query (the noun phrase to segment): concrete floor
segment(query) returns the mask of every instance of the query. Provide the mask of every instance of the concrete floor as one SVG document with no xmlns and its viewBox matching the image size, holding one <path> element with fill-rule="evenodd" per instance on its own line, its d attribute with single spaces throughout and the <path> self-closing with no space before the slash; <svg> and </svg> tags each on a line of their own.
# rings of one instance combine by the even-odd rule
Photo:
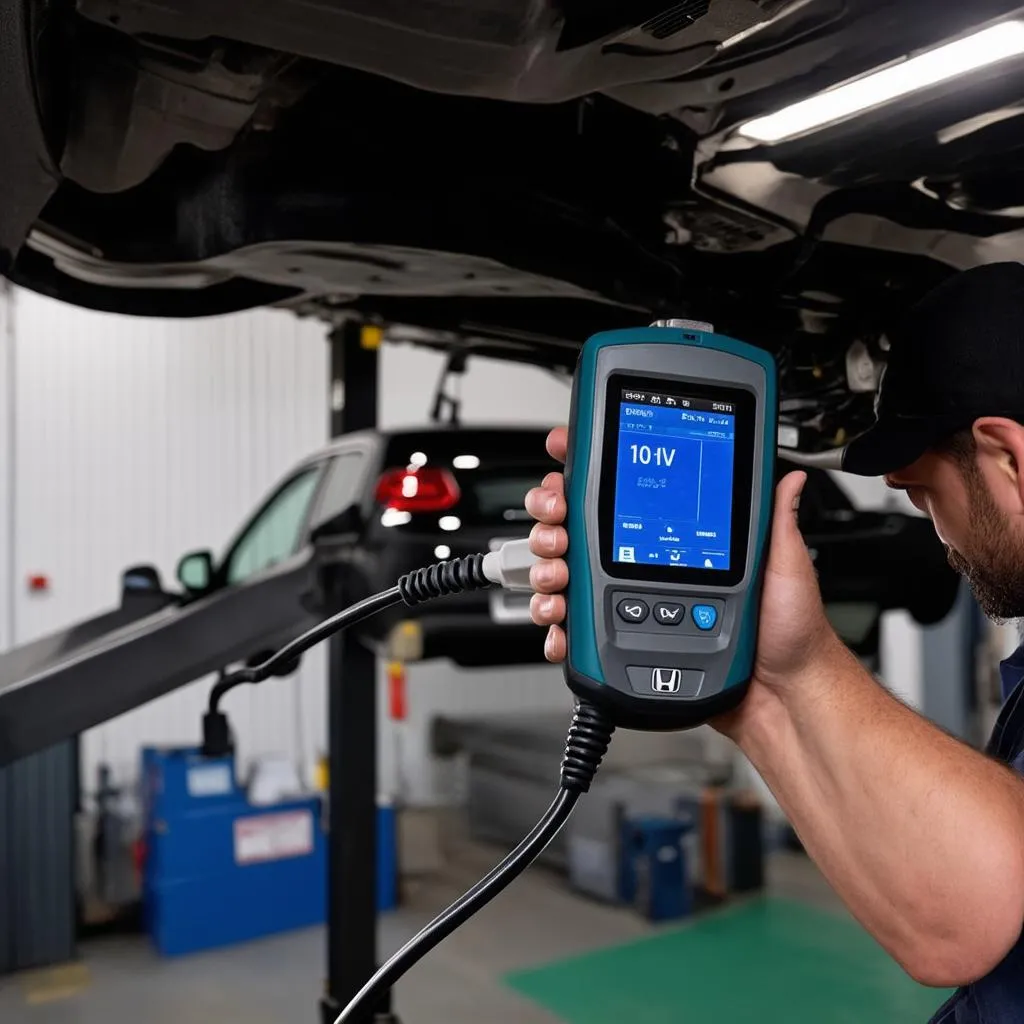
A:
<svg viewBox="0 0 1024 1024">
<path fill-rule="evenodd" d="M 47 994 L 46 980 L 35 977 L 0 979 L 0 1020 L 5 1024 L 148 1024 L 279 1024 L 318 1021 L 317 1000 L 323 984 L 324 935 L 322 929 L 311 929 L 226 950 L 169 961 L 156 957 L 143 939 L 96 939 L 82 949 L 85 970 L 79 992 Z M 395 989 L 395 1007 L 405 1024 L 557 1024 L 557 1019 L 503 986 L 499 979 L 508 972 L 648 935 L 654 928 L 628 910 L 610 908 L 569 893 L 562 878 L 536 867 L 491 905 L 428 955 Z M 413 887 L 402 910 L 382 918 L 380 937 L 381 953 L 390 953 L 495 863 L 501 851 L 466 845 L 450 863 L 443 878 Z M 814 868 L 800 855 L 776 855 L 769 868 L 771 891 L 832 909 L 837 903 Z"/>
</svg>

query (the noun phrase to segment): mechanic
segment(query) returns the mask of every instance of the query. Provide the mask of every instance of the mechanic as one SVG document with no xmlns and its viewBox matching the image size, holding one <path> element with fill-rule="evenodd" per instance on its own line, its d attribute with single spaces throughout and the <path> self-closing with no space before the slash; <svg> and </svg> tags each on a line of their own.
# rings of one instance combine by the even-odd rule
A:
<svg viewBox="0 0 1024 1024">
<path fill-rule="evenodd" d="M 713 724 L 736 743 L 766 781 L 809 853 L 852 913 L 920 984 L 959 988 L 932 1019 L 933 1024 L 1021 1024 L 1024 1013 L 1024 644 L 1000 666 L 1005 704 L 984 754 L 945 734 L 883 688 L 843 645 L 826 618 L 811 559 L 797 527 L 796 509 L 806 475 L 794 471 L 778 482 L 754 676 L 749 695 L 741 707 Z M 917 304 L 889 336 L 891 346 L 872 428 L 849 444 L 843 468 L 858 475 L 880 475 L 930 517 L 954 567 L 965 576 L 983 611 L 997 621 L 1024 615 L 1024 265 L 1002 262 L 955 274 Z M 546 656 L 555 663 L 566 657 L 564 630 L 567 538 L 561 474 L 552 474 L 527 496 L 526 507 L 535 519 L 532 618 L 547 627 Z M 564 461 L 567 434 L 561 427 L 549 435 L 548 452 Z"/>
</svg>

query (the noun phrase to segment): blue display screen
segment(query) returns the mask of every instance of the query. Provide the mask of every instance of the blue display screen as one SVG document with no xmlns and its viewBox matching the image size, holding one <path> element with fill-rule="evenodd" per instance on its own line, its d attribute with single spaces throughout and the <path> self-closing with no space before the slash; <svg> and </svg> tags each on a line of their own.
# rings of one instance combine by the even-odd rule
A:
<svg viewBox="0 0 1024 1024">
<path fill-rule="evenodd" d="M 665 394 L 623 389 L 620 394 L 618 441 L 615 483 L 612 561 L 616 563 L 724 571 L 730 570 L 736 419 L 735 404 L 679 394 Z"/>
</svg>

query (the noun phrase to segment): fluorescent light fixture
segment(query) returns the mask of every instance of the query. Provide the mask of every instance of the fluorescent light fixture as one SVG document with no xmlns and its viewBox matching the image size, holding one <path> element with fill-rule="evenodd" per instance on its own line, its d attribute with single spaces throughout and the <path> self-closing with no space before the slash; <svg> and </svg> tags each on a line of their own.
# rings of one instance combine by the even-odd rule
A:
<svg viewBox="0 0 1024 1024">
<path fill-rule="evenodd" d="M 1024 54 L 1024 21 L 1012 20 L 990 26 L 971 35 L 954 41 L 810 97 L 769 115 L 751 120 L 740 127 L 739 134 L 758 142 L 773 143 L 821 128 L 920 90 L 1006 59 Z"/>
</svg>

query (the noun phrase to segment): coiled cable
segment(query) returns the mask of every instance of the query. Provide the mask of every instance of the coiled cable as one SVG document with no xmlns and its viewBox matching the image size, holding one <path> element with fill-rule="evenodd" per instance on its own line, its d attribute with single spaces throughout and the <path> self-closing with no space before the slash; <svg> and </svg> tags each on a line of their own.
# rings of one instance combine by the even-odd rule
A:
<svg viewBox="0 0 1024 1024">
<path fill-rule="evenodd" d="M 410 607 L 440 597 L 463 592 L 490 588 L 493 584 L 483 573 L 484 556 L 481 552 L 416 570 L 401 577 L 397 588 L 404 603 Z"/>
</svg>

